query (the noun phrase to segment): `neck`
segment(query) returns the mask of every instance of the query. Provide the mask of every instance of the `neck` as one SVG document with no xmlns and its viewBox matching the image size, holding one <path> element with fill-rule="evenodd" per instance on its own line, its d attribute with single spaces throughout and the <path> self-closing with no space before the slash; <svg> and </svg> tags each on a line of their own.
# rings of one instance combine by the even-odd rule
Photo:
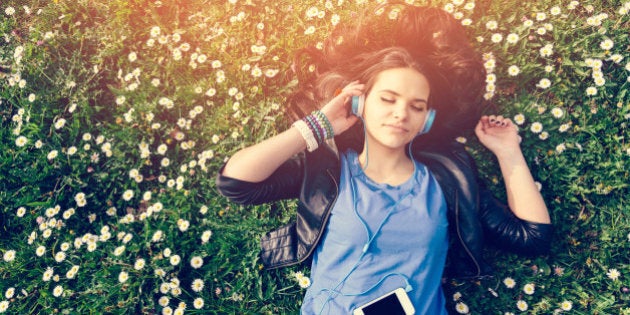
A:
<svg viewBox="0 0 630 315">
<path fill-rule="evenodd" d="M 393 149 L 371 146 L 366 146 L 359 156 L 359 162 L 366 175 L 376 182 L 397 185 L 403 183 L 413 174 L 414 168 L 414 163 L 406 154 L 405 149 Z"/>
</svg>

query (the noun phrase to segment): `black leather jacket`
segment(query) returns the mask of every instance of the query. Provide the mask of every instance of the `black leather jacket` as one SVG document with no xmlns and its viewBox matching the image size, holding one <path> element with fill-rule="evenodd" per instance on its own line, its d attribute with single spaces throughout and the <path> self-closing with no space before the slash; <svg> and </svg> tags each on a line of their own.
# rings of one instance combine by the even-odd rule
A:
<svg viewBox="0 0 630 315">
<path fill-rule="evenodd" d="M 413 157 L 428 167 L 439 183 L 447 201 L 450 239 L 449 257 L 447 261 L 447 276 L 459 278 L 477 278 L 491 276 L 492 269 L 482 258 L 484 239 L 497 246 L 520 254 L 533 255 L 548 253 L 553 225 L 529 222 L 517 218 L 506 205 L 500 202 L 477 180 L 476 167 L 472 158 L 458 142 L 453 143 L 429 149 L 414 150 Z M 231 201 L 241 204 L 260 204 L 284 199 L 299 198 L 296 220 L 267 234 L 261 240 L 261 261 L 266 268 L 277 268 L 304 262 L 311 257 L 324 231 L 332 208 L 337 198 L 340 174 L 340 164 L 338 155 L 331 147 L 324 145 L 313 152 L 300 154 L 286 162 L 266 180 L 258 183 L 247 182 L 223 176 L 220 172 L 216 179 L 217 189 Z"/>
</svg>

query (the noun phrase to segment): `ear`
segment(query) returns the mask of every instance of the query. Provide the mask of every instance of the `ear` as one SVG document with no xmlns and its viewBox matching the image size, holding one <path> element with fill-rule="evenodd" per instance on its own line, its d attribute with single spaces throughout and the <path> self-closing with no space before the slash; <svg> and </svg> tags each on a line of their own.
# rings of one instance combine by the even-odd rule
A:
<svg viewBox="0 0 630 315">
<path fill-rule="evenodd" d="M 365 97 L 362 93 L 362 95 L 356 96 L 352 96 L 352 114 L 360 118 L 362 118 L 363 111 L 364 109 Z"/>
<path fill-rule="evenodd" d="M 429 132 L 433 124 L 435 118 L 436 112 L 436 110 L 434 109 L 429 109 L 427 114 L 425 120 L 422 130 L 418 133 L 418 135 L 425 134 Z"/>
</svg>

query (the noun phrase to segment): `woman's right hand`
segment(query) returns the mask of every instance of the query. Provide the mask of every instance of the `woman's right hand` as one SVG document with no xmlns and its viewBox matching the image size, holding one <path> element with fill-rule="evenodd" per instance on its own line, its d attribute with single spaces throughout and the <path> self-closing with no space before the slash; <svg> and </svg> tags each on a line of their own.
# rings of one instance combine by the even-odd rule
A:
<svg viewBox="0 0 630 315">
<path fill-rule="evenodd" d="M 358 121 L 358 117 L 352 114 L 351 108 L 351 97 L 362 95 L 365 85 L 357 81 L 353 81 L 344 87 L 338 95 L 328 102 L 325 106 L 321 108 L 321 112 L 327 117 L 331 124 L 335 135 L 339 135 L 347 130 L 351 127 Z"/>
<path fill-rule="evenodd" d="M 281 133 L 256 144 L 240 150 L 234 154 L 224 166 L 222 174 L 228 177 L 251 182 L 261 182 L 270 176 L 285 162 L 293 156 L 306 149 L 307 145 L 305 139 L 297 128 L 292 127 Z M 364 85 L 355 81 L 349 84 L 337 95 L 320 110 L 327 117 L 331 124 L 335 135 L 343 133 L 358 121 L 358 117 L 352 114 L 350 108 L 350 97 L 363 94 Z"/>
</svg>

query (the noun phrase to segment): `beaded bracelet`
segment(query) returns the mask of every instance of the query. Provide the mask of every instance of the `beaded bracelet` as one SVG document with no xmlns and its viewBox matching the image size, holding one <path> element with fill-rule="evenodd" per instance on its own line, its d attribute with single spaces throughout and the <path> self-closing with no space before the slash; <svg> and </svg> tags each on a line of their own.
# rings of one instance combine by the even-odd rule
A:
<svg viewBox="0 0 630 315">
<path fill-rule="evenodd" d="M 318 148 L 318 143 L 311 129 L 308 125 L 304 120 L 299 120 L 294 122 L 292 126 L 296 128 L 304 139 L 306 143 L 308 152 L 312 152 Z"/>
<path fill-rule="evenodd" d="M 303 120 L 308 123 L 308 125 L 315 136 L 316 136 L 318 144 L 323 142 L 326 138 L 325 131 L 317 119 L 314 115 L 308 115 L 310 116 L 306 116 Z"/>
<path fill-rule="evenodd" d="M 331 123 L 321 111 L 317 110 L 304 118 L 295 122 L 293 126 L 297 128 L 307 144 L 307 150 L 311 152 L 317 149 L 321 143 L 325 142 L 325 141 L 334 137 L 334 132 Z"/>
<path fill-rule="evenodd" d="M 323 123 L 325 129 L 326 135 L 326 139 L 332 139 L 334 136 L 334 132 L 331 124 L 327 117 L 319 110 L 315 110 L 312 114 L 313 115 L 317 118 L 321 125 Z"/>
</svg>

